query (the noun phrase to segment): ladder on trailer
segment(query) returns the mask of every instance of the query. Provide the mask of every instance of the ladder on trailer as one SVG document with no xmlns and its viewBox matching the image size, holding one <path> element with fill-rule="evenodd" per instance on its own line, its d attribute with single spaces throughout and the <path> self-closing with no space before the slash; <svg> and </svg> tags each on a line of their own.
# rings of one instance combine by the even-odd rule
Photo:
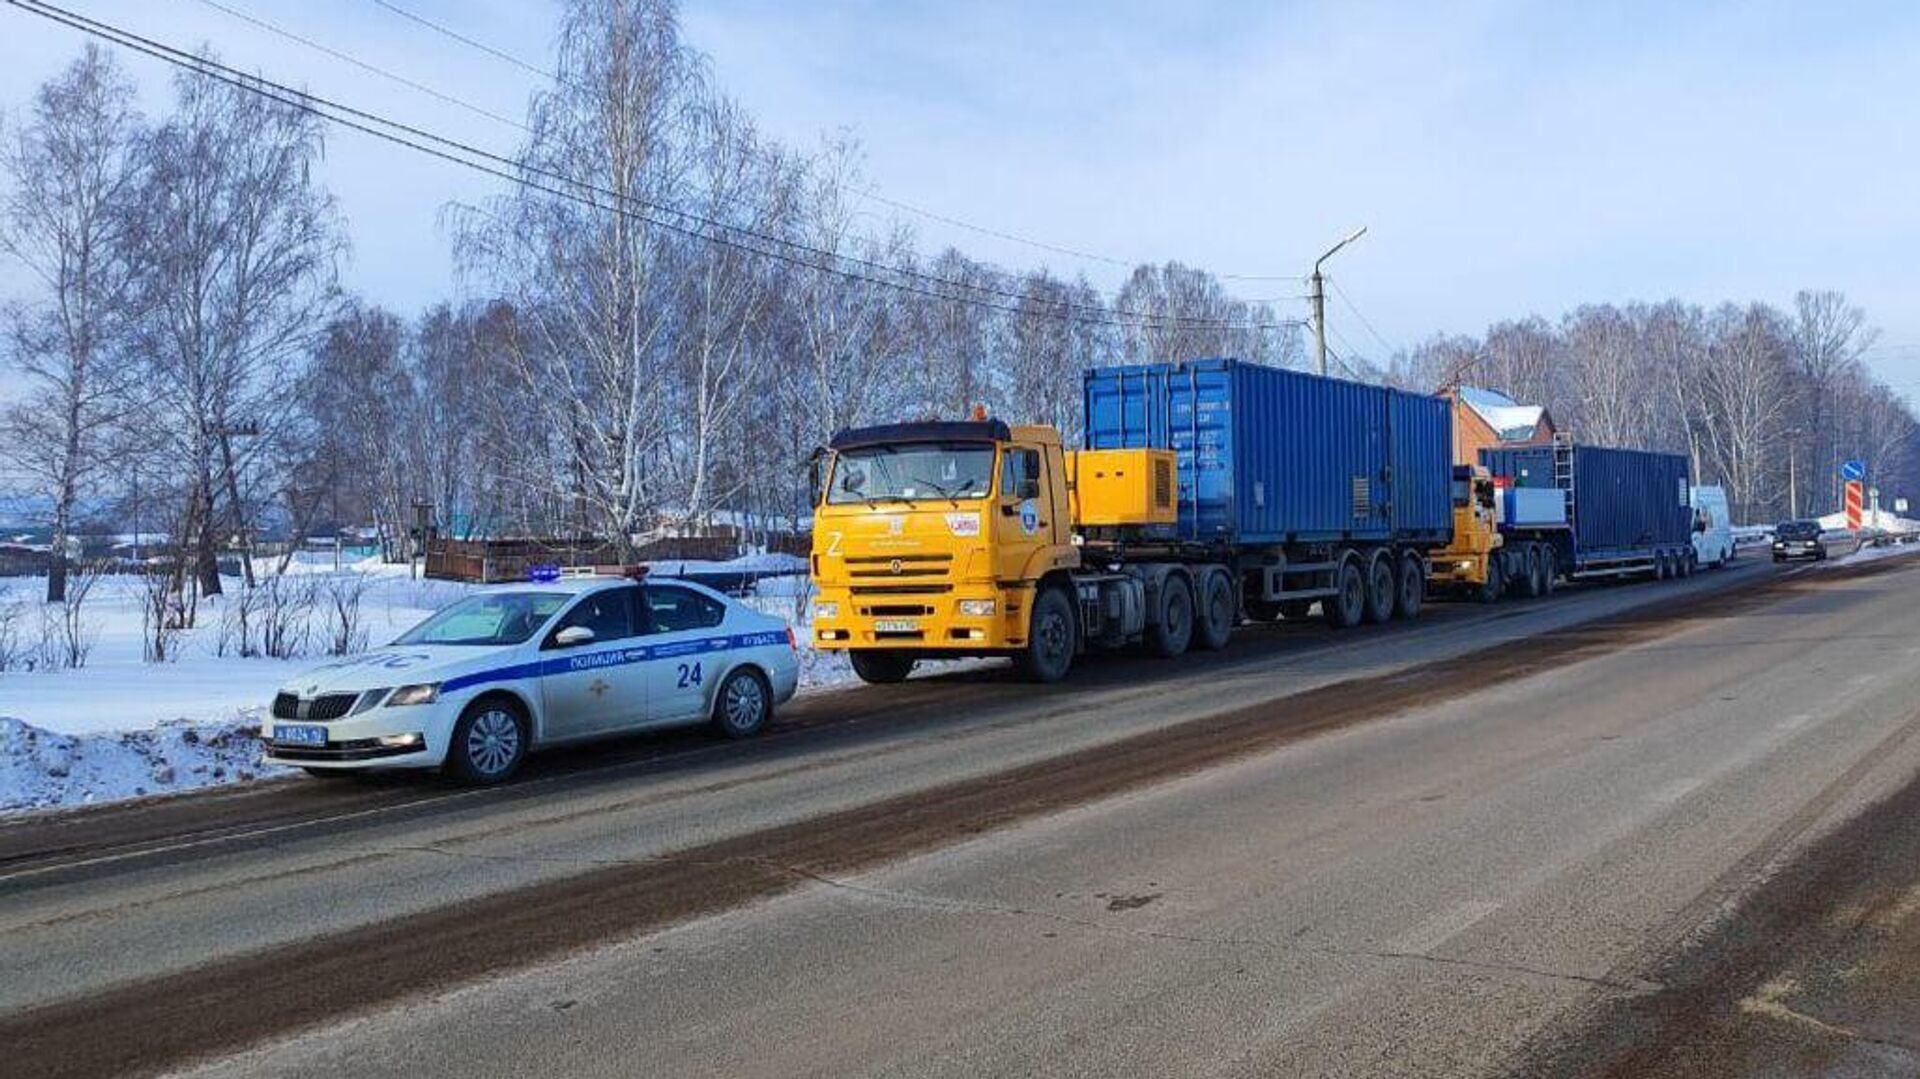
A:
<svg viewBox="0 0 1920 1079">
<path fill-rule="evenodd" d="M 1571 437 L 1563 433 L 1555 433 L 1552 442 L 1553 472 L 1555 486 L 1564 492 L 1567 520 L 1570 526 L 1575 518 L 1575 482 L 1574 445 Z"/>
</svg>

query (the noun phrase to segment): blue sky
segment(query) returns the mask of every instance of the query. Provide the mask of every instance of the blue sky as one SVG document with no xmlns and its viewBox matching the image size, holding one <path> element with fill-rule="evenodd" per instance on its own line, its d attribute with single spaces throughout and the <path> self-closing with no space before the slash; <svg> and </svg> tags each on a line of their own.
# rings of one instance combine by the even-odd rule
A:
<svg viewBox="0 0 1920 1079">
<path fill-rule="evenodd" d="M 685 32 L 768 132 L 801 145 L 844 127 L 864 143 L 868 179 L 888 197 L 1051 244 L 1131 259 L 1176 258 L 1232 274 L 1295 275 L 1357 224 L 1371 232 L 1331 265 L 1365 323 L 1337 298 L 1330 313 L 1337 344 L 1372 358 L 1436 332 L 1479 332 L 1495 318 L 1560 312 L 1586 301 L 1767 299 L 1785 305 L 1797 287 L 1840 288 L 1866 307 L 1884 334 L 1871 363 L 1911 397 L 1920 386 L 1920 112 L 1915 100 L 1920 4 L 1207 3 L 782 3 L 771 0 L 685 0 Z M 325 172 L 353 226 L 352 286 L 406 311 L 457 289 L 439 213 L 448 200 L 485 197 L 486 180 L 341 132 L 330 145 Z M 261 67 L 317 91 L 505 150 L 519 133 L 256 29 L 198 1 L 70 0 L 75 9 L 180 44 L 211 40 L 230 63 Z M 519 117 L 532 76 L 419 28 L 367 1 L 220 1 L 497 112 Z M 537 60 L 551 37 L 554 7 L 540 1 L 403 0 L 474 37 Z M 0 10 L 0 106 L 13 110 L 79 47 L 74 33 Z M 948 243 L 1009 265 L 1043 264 L 1111 287 L 1121 271 L 915 219 L 926 248 Z M 151 60 L 127 59 L 160 108 L 165 76 Z M 1245 296 L 1297 296 L 1300 284 L 1234 282 Z"/>
</svg>

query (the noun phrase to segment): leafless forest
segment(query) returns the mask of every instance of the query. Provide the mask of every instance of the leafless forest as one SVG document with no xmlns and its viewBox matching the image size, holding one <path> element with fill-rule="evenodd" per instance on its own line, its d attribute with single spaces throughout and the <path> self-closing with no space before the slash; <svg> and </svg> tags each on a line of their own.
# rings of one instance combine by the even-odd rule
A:
<svg viewBox="0 0 1920 1079">
<path fill-rule="evenodd" d="M 721 517 L 753 527 L 790 526 L 805 513 L 807 458 L 836 427 L 867 421 L 960 413 L 977 402 L 1010 419 L 1054 423 L 1076 438 L 1080 371 L 1094 364 L 1226 355 L 1297 366 L 1305 356 L 1296 307 L 1241 301 L 1202 267 L 1141 264 L 1112 292 L 1052 269 L 990 266 L 954 248 L 928 253 L 907 224 L 875 216 L 861 197 L 860 148 L 841 138 L 790 147 L 763 136 L 682 39 L 667 0 L 572 0 L 550 58 L 554 79 L 527 104 L 527 135 L 494 199 L 447 207 L 462 276 L 431 311 L 399 314 L 338 284 L 351 227 L 315 171 L 331 131 L 319 117 L 229 82 L 183 73 L 160 112 L 146 114 L 118 60 L 91 46 L 0 129 L 0 252 L 25 268 L 32 290 L 4 309 L 4 365 L 15 394 L 0 430 L 0 483 L 49 507 L 56 556 L 49 597 L 65 590 L 64 537 L 101 519 L 167 534 L 183 553 L 176 591 L 218 592 L 217 557 L 255 535 L 303 536 L 375 524 L 393 556 L 406 555 L 416 504 L 430 503 L 439 528 L 453 534 L 590 534 L 626 541 L 655 529 Z M 1343 359 L 1344 374 L 1430 390 L 1462 379 L 1551 407 L 1562 428 L 1593 442 L 1684 450 L 1749 521 L 1834 508 L 1836 461 L 1864 457 L 1887 490 L 1911 490 L 1918 465 L 1912 412 L 1861 363 L 1874 338 L 1868 315 L 1834 292 L 1804 291 L 1787 304 L 1610 303 L 1498 323 L 1479 338 L 1437 337 L 1378 366 Z"/>
</svg>

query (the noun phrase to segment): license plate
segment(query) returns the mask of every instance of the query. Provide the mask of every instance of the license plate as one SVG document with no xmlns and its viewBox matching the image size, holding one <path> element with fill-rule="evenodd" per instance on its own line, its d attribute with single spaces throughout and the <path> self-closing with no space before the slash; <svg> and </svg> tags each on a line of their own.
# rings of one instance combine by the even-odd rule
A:
<svg viewBox="0 0 1920 1079">
<path fill-rule="evenodd" d="M 885 633 L 893 633 L 916 632 L 920 629 L 919 623 L 913 620 L 895 619 L 879 619 L 874 621 L 874 628 L 876 632 Z"/>
<path fill-rule="evenodd" d="M 273 731 L 273 742 L 286 744 L 324 747 L 327 742 L 327 727 L 314 725 L 275 725 Z"/>
</svg>

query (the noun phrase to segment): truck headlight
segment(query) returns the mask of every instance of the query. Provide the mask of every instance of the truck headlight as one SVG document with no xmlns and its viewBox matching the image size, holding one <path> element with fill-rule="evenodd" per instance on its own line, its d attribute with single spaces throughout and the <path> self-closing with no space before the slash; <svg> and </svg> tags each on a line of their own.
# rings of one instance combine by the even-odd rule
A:
<svg viewBox="0 0 1920 1079">
<path fill-rule="evenodd" d="M 816 602 L 814 609 L 814 616 L 816 620 L 832 620 L 837 618 L 839 614 L 837 602 L 829 601 L 827 602 Z"/>
<path fill-rule="evenodd" d="M 385 702 L 387 707 L 428 704 L 438 700 L 439 683 L 431 683 L 402 686 L 394 690 Z"/>
<path fill-rule="evenodd" d="M 961 599 L 958 604 L 958 610 L 960 615 L 975 617 L 985 617 L 992 616 L 996 610 L 996 601 L 991 599 L 982 600 L 976 599 Z"/>
</svg>

